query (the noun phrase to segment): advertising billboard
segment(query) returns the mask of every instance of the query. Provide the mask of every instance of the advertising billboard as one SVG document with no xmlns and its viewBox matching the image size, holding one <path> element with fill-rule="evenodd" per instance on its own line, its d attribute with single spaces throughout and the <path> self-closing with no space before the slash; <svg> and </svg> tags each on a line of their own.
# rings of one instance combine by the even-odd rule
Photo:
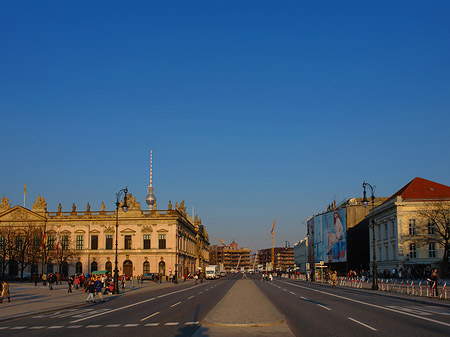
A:
<svg viewBox="0 0 450 337">
<path fill-rule="evenodd" d="M 346 212 L 345 208 L 341 208 L 314 217 L 314 257 L 315 261 L 324 261 L 325 263 L 334 262 L 347 262 L 346 237 Z"/>
</svg>

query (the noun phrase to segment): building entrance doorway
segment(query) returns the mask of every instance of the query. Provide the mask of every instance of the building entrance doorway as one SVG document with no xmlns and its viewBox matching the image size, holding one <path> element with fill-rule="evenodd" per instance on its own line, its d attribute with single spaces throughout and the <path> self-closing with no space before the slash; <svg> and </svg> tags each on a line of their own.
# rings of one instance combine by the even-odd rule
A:
<svg viewBox="0 0 450 337">
<path fill-rule="evenodd" d="M 124 274 L 128 277 L 132 277 L 133 275 L 133 265 L 132 261 L 128 260 L 125 260 L 123 263 L 123 274 Z"/>
</svg>

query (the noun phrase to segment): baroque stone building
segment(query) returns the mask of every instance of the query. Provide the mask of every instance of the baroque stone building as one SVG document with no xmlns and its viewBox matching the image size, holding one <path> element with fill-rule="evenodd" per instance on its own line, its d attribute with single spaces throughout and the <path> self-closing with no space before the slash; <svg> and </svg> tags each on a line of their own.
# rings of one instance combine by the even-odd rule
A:
<svg viewBox="0 0 450 337">
<path fill-rule="evenodd" d="M 118 259 L 119 273 L 131 276 L 146 273 L 160 273 L 164 275 L 174 274 L 176 269 L 180 275 L 196 272 L 209 263 L 209 236 L 197 215 L 194 220 L 189 216 L 183 202 L 173 207 L 170 201 L 167 210 L 158 210 L 155 201 L 150 210 L 142 210 L 138 201 L 129 193 L 127 197 L 128 211 L 107 211 L 103 202 L 100 210 L 92 211 L 89 204 L 84 211 L 78 211 L 74 203 L 71 212 L 63 212 L 60 204 L 57 211 L 48 211 L 45 199 L 39 195 L 31 210 L 20 206 L 11 207 L 7 198 L 3 197 L 0 204 L 0 257 L 3 261 L 0 267 L 0 274 L 5 273 L 11 276 L 19 275 L 23 272 L 28 273 L 56 272 L 61 269 L 62 274 L 69 275 L 77 272 L 90 273 L 97 270 L 106 270 L 113 271 L 115 258 L 116 216 L 118 214 Z M 9 254 L 7 249 L 15 249 L 24 245 L 24 239 L 31 228 L 38 229 L 39 235 L 34 234 L 30 247 L 34 246 L 39 252 L 33 261 L 18 262 L 19 254 Z M 15 235 L 14 244 L 7 246 L 9 235 Z"/>
</svg>

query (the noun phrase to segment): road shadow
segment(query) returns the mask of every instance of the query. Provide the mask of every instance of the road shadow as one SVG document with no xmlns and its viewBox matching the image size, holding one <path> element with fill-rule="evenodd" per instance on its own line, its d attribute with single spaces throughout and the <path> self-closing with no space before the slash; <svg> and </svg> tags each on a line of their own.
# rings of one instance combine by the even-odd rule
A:
<svg viewBox="0 0 450 337">
<path fill-rule="evenodd" d="M 195 333 L 196 336 L 206 337 L 210 336 L 207 333 L 209 329 L 201 326 L 199 321 L 199 323 L 194 325 L 186 325 L 177 330 L 177 335 L 176 333 L 175 337 L 184 337 L 191 336 Z M 199 318 L 198 316 L 199 310 L 199 306 L 197 306 L 194 315 L 192 322 L 197 322 Z"/>
</svg>

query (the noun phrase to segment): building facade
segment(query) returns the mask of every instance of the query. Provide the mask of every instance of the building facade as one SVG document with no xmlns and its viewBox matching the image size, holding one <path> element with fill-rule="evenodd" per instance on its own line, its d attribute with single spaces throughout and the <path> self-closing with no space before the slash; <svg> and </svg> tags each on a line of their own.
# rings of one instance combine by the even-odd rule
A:
<svg viewBox="0 0 450 337">
<path fill-rule="evenodd" d="M 305 274 L 308 269 L 309 271 L 308 258 L 308 242 L 307 238 L 305 239 L 300 241 L 294 244 L 294 268 L 300 272 Z"/>
<path fill-rule="evenodd" d="M 273 270 L 277 270 L 286 271 L 293 270 L 294 266 L 294 247 L 274 247 L 274 263 Z M 258 259 L 258 264 L 261 265 L 264 270 L 266 270 L 268 265 L 271 265 L 272 257 L 271 248 L 266 248 L 268 249 L 263 249 L 258 251 L 257 255 Z"/>
<path fill-rule="evenodd" d="M 424 269 L 438 267 L 442 264 L 444 254 L 443 235 L 450 234 L 449 218 L 450 214 L 450 187 L 421 178 L 416 177 L 410 182 L 390 197 L 387 201 L 375 208 L 368 218 L 375 217 L 375 254 L 378 273 L 382 275 L 391 275 L 393 270 L 399 271 L 403 269 L 405 273 L 417 273 L 410 276 L 422 276 Z M 373 249 L 372 231 L 370 231 L 370 260 L 373 265 Z M 447 244 L 447 250 L 450 249 Z"/>
<path fill-rule="evenodd" d="M 85 211 L 78 211 L 74 203 L 71 212 L 63 212 L 60 204 L 57 211 L 48 211 L 46 200 L 39 195 L 31 210 L 20 206 L 11 207 L 7 198 L 3 197 L 0 204 L 0 273 L 12 276 L 24 273 L 61 272 L 64 276 L 76 273 L 91 273 L 97 270 L 114 271 L 116 237 L 117 229 L 118 261 L 119 273 L 131 276 L 146 273 L 159 273 L 163 275 L 174 274 L 176 270 L 181 275 L 196 272 L 209 263 L 209 238 L 205 227 L 197 216 L 193 220 L 186 212 L 184 201 L 173 207 L 170 201 L 167 210 L 157 210 L 156 203 L 152 204 L 151 210 L 142 210 L 138 201 L 129 193 L 127 199 L 128 211 L 124 212 L 120 207 L 117 211 L 107 211 L 103 202 L 100 210 L 92 211 L 88 203 Z"/>
<path fill-rule="evenodd" d="M 247 247 L 239 247 L 237 243 L 234 241 L 228 245 L 224 245 L 220 246 L 216 245 L 211 246 L 210 252 L 210 256 L 213 257 L 211 264 L 223 264 L 224 269 L 228 271 L 241 270 L 248 270 L 252 268 L 253 264 L 251 261 L 251 249 Z"/>
</svg>

